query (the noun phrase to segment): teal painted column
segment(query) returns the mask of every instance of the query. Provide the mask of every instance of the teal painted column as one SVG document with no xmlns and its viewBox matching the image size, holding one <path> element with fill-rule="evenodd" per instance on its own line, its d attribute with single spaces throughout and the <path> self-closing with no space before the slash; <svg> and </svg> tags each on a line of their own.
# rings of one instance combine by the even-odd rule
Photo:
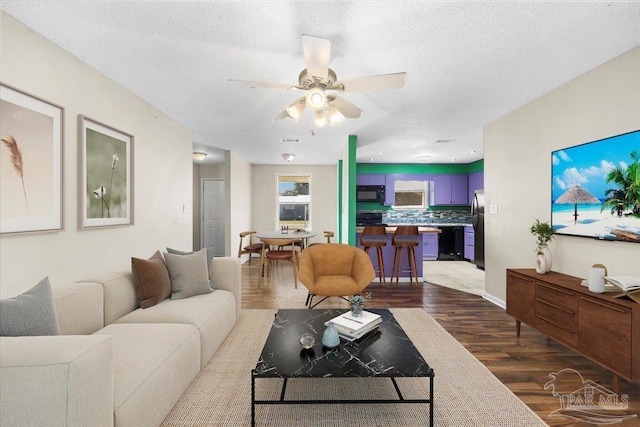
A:
<svg viewBox="0 0 640 427">
<path fill-rule="evenodd" d="M 349 193 L 348 204 L 348 219 L 349 228 L 348 244 L 354 246 L 356 245 L 356 218 L 355 220 L 356 212 L 356 159 L 357 135 L 349 135 L 348 144 L 348 182 Z"/>
<path fill-rule="evenodd" d="M 337 217 L 338 217 L 337 242 L 342 242 L 342 225 L 343 221 L 342 216 L 342 206 L 343 202 L 342 200 L 343 192 L 342 194 L 343 176 L 343 160 L 338 160 L 338 187 L 337 191 L 338 203 L 337 205 L 338 209 Z"/>
</svg>

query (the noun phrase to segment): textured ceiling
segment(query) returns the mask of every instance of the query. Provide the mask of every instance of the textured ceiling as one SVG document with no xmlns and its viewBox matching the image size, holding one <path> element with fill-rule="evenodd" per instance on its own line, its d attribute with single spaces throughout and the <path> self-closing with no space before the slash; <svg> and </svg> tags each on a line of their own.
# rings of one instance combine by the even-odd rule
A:
<svg viewBox="0 0 640 427">
<path fill-rule="evenodd" d="M 640 3 L 592 2 L 587 3 L 469 2 L 243 2 L 189 2 L 1 1 L 0 8 L 194 131 L 194 148 L 209 152 L 208 162 L 222 161 L 216 148 L 233 150 L 253 164 L 284 164 L 281 153 L 297 154 L 292 164 L 336 164 L 350 133 L 358 136 L 358 161 L 384 163 L 450 163 L 466 163 L 483 158 L 482 126 L 640 44 Z M 332 40 L 331 67 L 340 79 L 407 71 L 407 85 L 404 89 L 343 94 L 346 99 L 365 111 L 359 119 L 347 119 L 337 126 L 317 129 L 312 136 L 312 114 L 307 110 L 296 124 L 291 120 L 271 120 L 304 92 L 294 90 L 244 88 L 227 80 L 235 79 L 297 84 L 298 75 L 305 66 L 300 36 L 304 33 Z M 300 139 L 299 143 L 282 143 L 280 139 Z"/>
</svg>

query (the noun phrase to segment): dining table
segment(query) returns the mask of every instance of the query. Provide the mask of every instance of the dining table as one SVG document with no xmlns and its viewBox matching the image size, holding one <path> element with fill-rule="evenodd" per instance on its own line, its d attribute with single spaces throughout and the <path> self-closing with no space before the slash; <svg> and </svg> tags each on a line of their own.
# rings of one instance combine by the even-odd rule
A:
<svg viewBox="0 0 640 427">
<path fill-rule="evenodd" d="M 253 236 L 259 239 L 264 239 L 262 238 L 271 239 L 300 239 L 303 243 L 303 248 L 308 247 L 308 239 L 316 236 L 317 234 L 310 230 L 282 230 L 279 229 L 277 230 L 259 231 Z"/>
</svg>

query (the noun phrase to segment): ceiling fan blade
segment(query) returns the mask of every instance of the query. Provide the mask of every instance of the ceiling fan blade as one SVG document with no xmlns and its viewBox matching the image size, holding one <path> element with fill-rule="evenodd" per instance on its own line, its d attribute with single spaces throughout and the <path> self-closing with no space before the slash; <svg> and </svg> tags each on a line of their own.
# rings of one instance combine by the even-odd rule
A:
<svg viewBox="0 0 640 427">
<path fill-rule="evenodd" d="M 331 40 L 326 39 L 309 35 L 303 34 L 302 37 L 303 50 L 308 73 L 311 77 L 315 76 L 323 80 L 327 80 L 329 62 L 330 60 Z"/>
<path fill-rule="evenodd" d="M 285 108 L 279 115 L 278 115 L 272 119 L 272 121 L 279 120 L 290 117 Z"/>
<path fill-rule="evenodd" d="M 341 97 L 336 96 L 333 100 L 329 99 L 329 104 L 335 107 L 347 118 L 356 118 L 360 117 L 362 110 L 361 110 L 353 104 Z"/>
<path fill-rule="evenodd" d="M 288 90 L 294 88 L 298 88 L 298 86 L 296 85 L 287 84 L 271 83 L 252 81 L 230 79 L 227 81 L 240 84 L 241 86 L 253 88 L 269 88 L 286 89 Z"/>
<path fill-rule="evenodd" d="M 394 89 L 402 88 L 405 86 L 407 73 L 405 72 L 381 75 L 363 77 L 337 82 L 332 86 L 337 86 L 341 85 L 344 87 L 343 91 L 346 92 L 367 91 L 371 90 Z"/>
</svg>

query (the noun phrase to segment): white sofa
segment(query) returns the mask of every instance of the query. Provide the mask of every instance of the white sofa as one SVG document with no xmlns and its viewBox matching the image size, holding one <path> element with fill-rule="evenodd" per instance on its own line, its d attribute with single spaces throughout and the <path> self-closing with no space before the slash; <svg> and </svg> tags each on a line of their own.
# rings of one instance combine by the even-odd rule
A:
<svg viewBox="0 0 640 427">
<path fill-rule="evenodd" d="M 55 304 L 61 335 L 36 337 L 0 337 L 0 426 L 158 426 L 177 402 L 189 385 L 218 349 L 240 316 L 241 292 L 240 262 L 238 258 L 220 257 L 213 260 L 211 278 L 216 290 L 212 293 L 176 300 L 167 299 L 147 309 L 138 308 L 131 274 L 116 274 L 96 280 L 74 283 L 53 288 Z"/>
</svg>

